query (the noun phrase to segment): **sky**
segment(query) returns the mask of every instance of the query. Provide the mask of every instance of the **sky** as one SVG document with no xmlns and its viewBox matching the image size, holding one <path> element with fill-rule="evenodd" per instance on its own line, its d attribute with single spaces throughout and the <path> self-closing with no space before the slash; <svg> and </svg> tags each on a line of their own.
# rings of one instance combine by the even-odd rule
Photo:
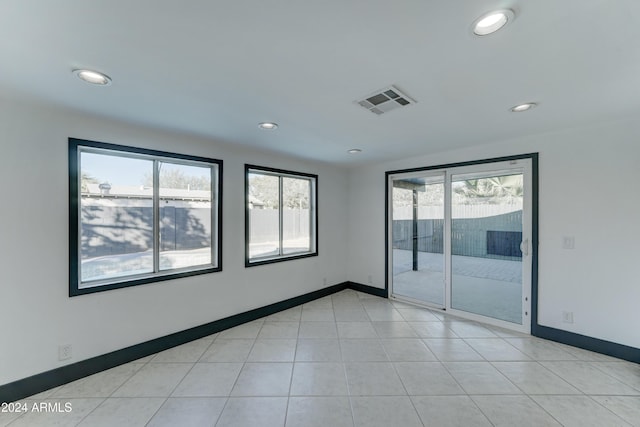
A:
<svg viewBox="0 0 640 427">
<path fill-rule="evenodd" d="M 139 186 L 145 182 L 145 175 L 152 175 L 153 163 L 151 160 L 131 158 L 110 155 L 82 152 L 81 157 L 81 171 L 96 179 L 98 183 L 108 182 L 113 185 Z M 206 169 L 192 166 L 188 166 L 176 164 L 171 164 L 171 169 L 179 169 L 183 171 L 186 176 L 200 176 L 206 174 Z M 168 167 L 166 162 L 164 167 Z"/>
</svg>

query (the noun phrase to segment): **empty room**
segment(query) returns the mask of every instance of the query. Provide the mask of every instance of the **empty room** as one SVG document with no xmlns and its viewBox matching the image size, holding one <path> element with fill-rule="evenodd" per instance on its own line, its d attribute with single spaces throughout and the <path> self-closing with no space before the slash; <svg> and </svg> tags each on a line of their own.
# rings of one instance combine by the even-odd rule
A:
<svg viewBox="0 0 640 427">
<path fill-rule="evenodd" d="M 640 283 L 637 266 L 640 204 L 636 187 L 640 158 L 640 26 L 640 3 L 631 0 L 383 1 L 187 0 L 84 1 L 6 0 L 0 2 L 0 176 L 3 200 L 0 228 L 0 427 L 39 426 L 640 426 Z"/>
</svg>

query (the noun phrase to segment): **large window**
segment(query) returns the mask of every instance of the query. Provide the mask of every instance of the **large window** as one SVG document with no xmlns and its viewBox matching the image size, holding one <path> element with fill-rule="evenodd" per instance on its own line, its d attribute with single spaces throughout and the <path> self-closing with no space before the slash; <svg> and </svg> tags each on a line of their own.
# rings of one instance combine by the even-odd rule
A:
<svg viewBox="0 0 640 427">
<path fill-rule="evenodd" d="M 70 296 L 221 270 L 221 183 L 222 161 L 204 158 L 74 139 L 69 139 L 70 239 Z"/>
<path fill-rule="evenodd" d="M 246 183 L 246 266 L 261 264 L 317 255 L 317 175 L 307 174 L 255 166 L 245 165 Z"/>
</svg>

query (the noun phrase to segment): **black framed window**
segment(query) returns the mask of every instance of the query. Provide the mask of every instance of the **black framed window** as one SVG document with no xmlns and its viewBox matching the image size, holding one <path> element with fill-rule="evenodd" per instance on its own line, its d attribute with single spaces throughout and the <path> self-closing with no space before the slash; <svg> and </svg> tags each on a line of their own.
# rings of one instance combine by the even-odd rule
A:
<svg viewBox="0 0 640 427">
<path fill-rule="evenodd" d="M 318 255 L 317 244 L 317 175 L 249 165 L 245 165 L 245 190 L 246 208 L 245 219 L 246 247 L 245 266 L 251 266 Z"/>
<path fill-rule="evenodd" d="M 70 264 L 70 296 L 212 272 L 221 270 L 222 161 L 206 158 L 69 138 Z"/>
</svg>

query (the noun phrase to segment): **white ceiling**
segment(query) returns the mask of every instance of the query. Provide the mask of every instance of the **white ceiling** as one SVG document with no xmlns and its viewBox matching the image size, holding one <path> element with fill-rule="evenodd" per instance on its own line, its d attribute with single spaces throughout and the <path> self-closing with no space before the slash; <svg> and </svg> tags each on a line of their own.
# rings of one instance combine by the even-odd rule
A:
<svg viewBox="0 0 640 427">
<path fill-rule="evenodd" d="M 31 98 L 131 122 L 205 136 L 215 140 L 269 149 L 297 156 L 342 164 L 350 164 L 400 158 L 491 142 L 507 138 L 640 113 L 640 1 L 636 0 L 456 0 L 227 0 L 1 0 L 0 5 L 0 93 Z M 419 102 L 378 117 L 354 103 L 356 99 L 393 84 Z M 516 20 L 496 34 L 481 38 L 471 35 L 471 23 L 484 12 L 505 7 L 515 10 Z M 92 68 L 112 76 L 112 86 L 94 87 L 80 81 L 70 72 L 75 68 Z M 527 113 L 510 113 L 508 108 L 528 100 L 540 105 Z M 281 126 L 275 131 L 261 131 L 256 124 L 272 120 Z M 365 150 L 357 156 L 345 153 L 353 147 Z"/>
</svg>

